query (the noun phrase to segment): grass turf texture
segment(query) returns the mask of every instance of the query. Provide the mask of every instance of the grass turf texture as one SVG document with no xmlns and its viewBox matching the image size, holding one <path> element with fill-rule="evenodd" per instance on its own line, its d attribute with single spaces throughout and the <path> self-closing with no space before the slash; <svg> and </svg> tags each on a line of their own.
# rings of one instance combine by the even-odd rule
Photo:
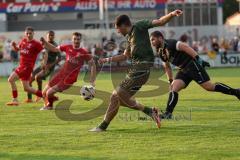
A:
<svg viewBox="0 0 240 160">
<path fill-rule="evenodd" d="M 176 117 L 181 117 L 174 120 L 167 120 L 163 121 L 161 129 L 157 129 L 155 125 L 152 121 L 142 121 L 137 119 L 138 111 L 136 111 L 121 107 L 119 111 L 119 115 L 115 118 L 109 127 L 108 131 L 103 133 L 89 133 L 88 129 L 94 127 L 101 122 L 103 116 L 87 121 L 62 121 L 57 118 L 54 111 L 39 111 L 42 103 L 22 104 L 17 107 L 8 107 L 4 104 L 10 100 L 11 90 L 6 78 L 0 78 L 0 90 L 1 94 L 0 103 L 0 160 L 18 160 L 22 159 L 27 160 L 75 160 L 84 159 L 88 160 L 133 159 L 143 160 L 148 159 L 197 159 L 230 159 L 235 160 L 240 158 L 240 102 L 234 97 L 217 93 L 206 92 L 193 82 L 187 89 L 181 92 L 178 104 L 174 113 Z M 208 72 L 212 80 L 228 84 L 234 87 L 240 87 L 240 68 L 229 68 L 227 69 L 210 69 Z M 75 100 L 70 110 L 74 113 L 78 113 L 90 110 L 102 101 L 96 99 L 90 102 L 84 101 L 78 96 L 74 96 L 59 94 L 60 99 L 69 98 Z M 164 95 L 145 98 L 138 98 L 139 101 L 147 105 L 159 106 L 163 110 L 167 101 L 168 95 Z M 111 93 L 112 87 L 109 74 L 105 73 L 98 76 L 97 89 L 106 91 Z M 19 97 L 20 101 L 24 100 L 26 96 L 18 81 Z M 151 74 L 160 74 L 156 71 Z M 80 80 L 77 84 L 83 84 Z M 161 78 L 166 80 L 165 75 Z M 147 86 L 142 89 L 149 89 Z M 107 97 L 104 101 L 108 101 Z"/>
</svg>

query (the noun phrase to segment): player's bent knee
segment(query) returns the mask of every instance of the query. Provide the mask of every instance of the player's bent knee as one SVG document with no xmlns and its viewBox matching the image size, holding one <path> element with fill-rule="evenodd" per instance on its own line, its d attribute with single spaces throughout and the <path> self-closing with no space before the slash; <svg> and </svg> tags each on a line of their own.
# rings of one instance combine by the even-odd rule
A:
<svg viewBox="0 0 240 160">
<path fill-rule="evenodd" d="M 30 87 L 26 86 L 24 86 L 24 90 L 25 92 L 29 92 L 30 91 Z"/>
<path fill-rule="evenodd" d="M 207 91 L 214 91 L 214 88 L 212 86 L 208 86 L 203 88 Z"/>
<path fill-rule="evenodd" d="M 12 76 L 11 75 L 8 79 L 9 84 L 10 83 L 14 83 L 14 77 Z"/>
<path fill-rule="evenodd" d="M 207 91 L 214 91 L 215 87 L 215 85 L 211 83 L 211 84 L 204 85 L 203 88 Z"/>
<path fill-rule="evenodd" d="M 52 95 L 50 90 L 49 90 L 45 93 L 46 95 L 46 97 L 50 97 Z"/>
<path fill-rule="evenodd" d="M 33 77 L 35 78 L 33 79 L 38 80 L 38 76 L 37 75 Z"/>
<path fill-rule="evenodd" d="M 46 92 L 46 96 L 48 97 L 52 97 L 54 94 L 55 93 L 57 92 L 52 88 L 49 88 Z"/>
<path fill-rule="evenodd" d="M 44 90 L 42 93 L 43 97 L 46 97 L 46 92 Z"/>
<path fill-rule="evenodd" d="M 41 76 L 37 75 L 38 76 L 35 76 L 36 81 L 41 81 L 41 79 L 42 81 Z"/>
<path fill-rule="evenodd" d="M 39 76 L 35 76 L 36 81 L 41 81 L 41 77 Z"/>
<path fill-rule="evenodd" d="M 13 81 L 11 77 L 9 77 L 8 80 L 9 83 L 12 83 Z"/>
<path fill-rule="evenodd" d="M 113 91 L 113 92 L 110 98 L 113 100 L 119 100 L 119 97 L 116 91 Z"/>
</svg>

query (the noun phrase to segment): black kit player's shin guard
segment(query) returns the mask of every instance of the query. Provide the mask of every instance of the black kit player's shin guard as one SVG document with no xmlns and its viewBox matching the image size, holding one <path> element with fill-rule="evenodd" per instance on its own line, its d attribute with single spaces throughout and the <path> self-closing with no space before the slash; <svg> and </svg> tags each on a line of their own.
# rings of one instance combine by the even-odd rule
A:
<svg viewBox="0 0 240 160">
<path fill-rule="evenodd" d="M 172 113 L 178 101 L 178 93 L 173 91 L 172 90 L 169 94 L 169 96 L 167 104 L 166 112 L 171 113 Z"/>
</svg>

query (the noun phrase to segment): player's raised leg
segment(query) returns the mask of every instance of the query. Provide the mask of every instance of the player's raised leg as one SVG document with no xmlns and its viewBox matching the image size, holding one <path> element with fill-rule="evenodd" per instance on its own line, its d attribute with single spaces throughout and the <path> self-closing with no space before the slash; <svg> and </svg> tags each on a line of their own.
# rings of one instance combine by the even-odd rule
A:
<svg viewBox="0 0 240 160">
<path fill-rule="evenodd" d="M 23 81 L 21 81 L 24 88 L 24 91 L 37 95 L 39 97 L 43 97 L 42 92 L 39 90 L 37 90 L 31 87 L 29 83 L 29 81 L 21 80 Z"/>
<path fill-rule="evenodd" d="M 41 70 L 40 72 L 36 74 L 35 79 L 37 83 L 38 89 L 38 90 L 42 91 L 42 81 L 46 76 L 46 74 L 44 70 Z M 35 101 L 37 102 L 42 98 L 37 96 Z"/>
<path fill-rule="evenodd" d="M 19 105 L 18 98 L 17 100 L 18 94 L 16 83 L 16 79 L 17 80 L 19 79 L 18 75 L 14 72 L 11 72 L 13 73 L 9 76 L 8 81 L 10 83 L 12 91 L 12 98 L 13 98 L 11 102 L 6 103 L 6 105 Z"/>
<path fill-rule="evenodd" d="M 145 106 L 136 101 L 135 99 L 131 98 L 132 96 L 128 92 L 121 88 L 119 88 L 118 91 L 118 96 L 120 100 L 120 103 L 121 105 L 132 109 L 139 110 L 143 112 L 147 115 L 151 117 L 155 122 L 158 128 L 160 128 L 161 124 L 158 114 L 158 109 L 154 107 Z M 137 89 L 138 90 L 141 88 Z"/>
<path fill-rule="evenodd" d="M 42 67 L 40 67 L 42 66 L 38 67 L 32 72 L 31 77 L 29 83 L 30 86 L 32 86 L 32 83 L 36 80 L 36 76 L 40 71 L 41 73 Z M 32 93 L 28 93 L 27 96 L 28 97 L 26 101 L 25 99 L 25 102 L 29 103 L 33 102 L 32 97 Z M 38 89 L 39 90 L 41 91 L 43 89 L 39 89 L 39 86 Z"/>
<path fill-rule="evenodd" d="M 133 96 L 127 92 L 123 89 L 119 88 L 118 91 L 113 91 L 113 92 L 110 98 L 110 102 L 108 108 L 104 117 L 104 119 L 100 124 L 100 125 L 95 128 L 94 128 L 89 131 L 98 132 L 105 131 L 112 120 L 116 115 L 118 111 L 120 104 L 123 106 L 128 107 L 132 109 L 139 110 L 143 112 L 147 115 L 151 117 L 156 123 L 159 129 L 161 125 L 160 122 L 160 120 L 158 115 L 158 111 L 157 109 L 153 107 L 153 108 L 145 106 L 139 103 L 135 100 L 131 98 Z"/>
<path fill-rule="evenodd" d="M 206 81 L 208 82 L 205 82 L 201 84 L 200 83 L 201 87 L 202 87 L 206 90 L 208 91 L 219 92 L 224 94 L 236 96 L 240 101 L 240 89 L 236 89 L 232 88 L 229 86 L 225 84 L 217 82 L 218 83 L 213 83 L 210 81 Z"/>
</svg>

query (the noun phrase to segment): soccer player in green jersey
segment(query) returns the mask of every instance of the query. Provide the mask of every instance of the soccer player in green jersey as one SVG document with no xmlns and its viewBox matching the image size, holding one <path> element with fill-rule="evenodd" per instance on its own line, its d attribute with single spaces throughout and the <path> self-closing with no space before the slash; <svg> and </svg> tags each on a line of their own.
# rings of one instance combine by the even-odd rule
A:
<svg viewBox="0 0 240 160">
<path fill-rule="evenodd" d="M 61 61 L 61 57 L 60 53 L 51 52 L 51 51 L 46 50 L 45 49 L 43 59 L 48 63 L 44 66 L 45 65 L 42 65 L 36 68 L 33 72 L 31 76 L 30 83 L 31 85 L 32 83 L 32 82 L 36 80 L 37 81 L 38 89 L 38 90 L 42 90 L 42 80 L 45 80 L 49 75 L 53 73 L 56 64 L 57 64 Z M 55 32 L 53 31 L 48 31 L 46 36 L 48 42 L 55 46 L 59 46 L 58 45 L 54 40 L 55 36 Z M 28 99 L 24 101 L 27 103 L 31 103 L 32 101 L 32 94 L 30 93 L 28 93 Z M 36 101 L 39 101 L 40 99 L 40 97 L 36 97 Z"/>
<path fill-rule="evenodd" d="M 157 108 L 144 106 L 131 97 L 147 82 L 150 74 L 150 69 L 153 65 L 154 61 L 154 55 L 152 50 L 149 36 L 148 29 L 155 27 L 164 25 L 168 22 L 174 17 L 182 15 L 182 10 L 176 10 L 158 19 L 152 20 L 141 20 L 132 25 L 130 18 L 126 15 L 121 15 L 116 18 L 115 23 L 115 27 L 118 33 L 119 33 L 126 37 L 128 42 L 128 45 L 123 54 L 107 58 L 103 58 L 99 60 L 99 63 L 124 61 L 128 59 L 131 59 L 131 64 L 128 70 L 126 77 L 120 84 L 113 92 L 110 98 L 110 102 L 104 118 L 101 124 L 94 128 L 89 131 L 98 132 L 105 131 L 111 121 L 117 113 L 120 105 L 128 107 L 132 109 L 138 110 L 142 111 L 153 119 L 156 123 L 159 128 L 161 126 Z"/>
</svg>

